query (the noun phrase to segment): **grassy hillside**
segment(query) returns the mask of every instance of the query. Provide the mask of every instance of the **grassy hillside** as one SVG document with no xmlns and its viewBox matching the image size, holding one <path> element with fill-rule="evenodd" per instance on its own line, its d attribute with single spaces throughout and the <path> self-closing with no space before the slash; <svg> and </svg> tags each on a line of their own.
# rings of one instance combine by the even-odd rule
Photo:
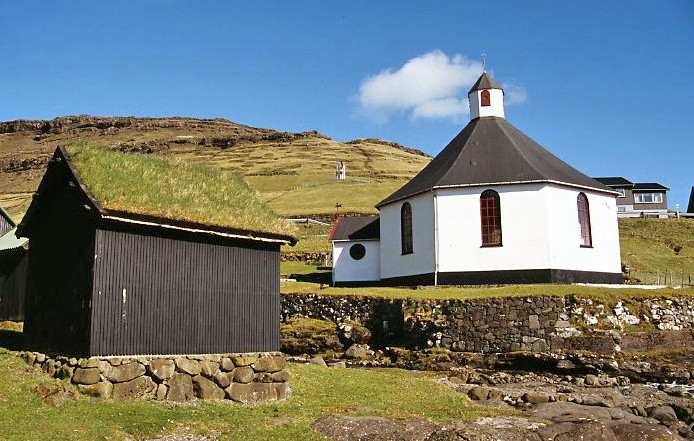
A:
<svg viewBox="0 0 694 441">
<path fill-rule="evenodd" d="M 56 118 L 50 121 L 17 121 L 0 123 L 0 205 L 17 218 L 21 218 L 56 146 L 82 141 L 95 145 L 126 151 L 171 156 L 193 162 L 200 162 L 245 175 L 247 181 L 278 214 L 285 216 L 335 213 L 335 203 L 341 204 L 341 212 L 374 213 L 373 205 L 399 187 L 430 161 L 430 157 L 418 151 L 380 140 L 372 139 L 338 142 L 316 132 L 289 133 L 250 127 L 222 119 L 204 120 L 185 118 L 106 118 L 81 116 Z M 333 178 L 337 160 L 343 160 L 347 167 L 347 180 L 339 183 Z"/>
<path fill-rule="evenodd" d="M 619 223 L 622 263 L 630 267 L 631 275 L 645 283 L 656 283 L 659 277 L 662 284 L 667 274 L 669 284 L 679 284 L 683 278 L 686 284 L 689 280 L 689 275 L 694 284 L 694 219 L 643 219 L 635 218 L 633 219 L 620 219 Z"/>
</svg>

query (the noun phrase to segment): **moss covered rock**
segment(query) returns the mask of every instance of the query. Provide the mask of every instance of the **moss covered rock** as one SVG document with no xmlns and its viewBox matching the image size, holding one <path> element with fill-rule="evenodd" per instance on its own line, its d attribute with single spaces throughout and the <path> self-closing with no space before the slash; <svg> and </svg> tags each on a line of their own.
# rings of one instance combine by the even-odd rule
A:
<svg viewBox="0 0 694 441">
<path fill-rule="evenodd" d="M 294 318 L 281 325 L 280 332 L 280 342 L 282 351 L 289 354 L 316 354 L 334 351 L 344 351 L 344 346 L 340 340 L 338 326 L 333 321 L 303 318 Z"/>
</svg>

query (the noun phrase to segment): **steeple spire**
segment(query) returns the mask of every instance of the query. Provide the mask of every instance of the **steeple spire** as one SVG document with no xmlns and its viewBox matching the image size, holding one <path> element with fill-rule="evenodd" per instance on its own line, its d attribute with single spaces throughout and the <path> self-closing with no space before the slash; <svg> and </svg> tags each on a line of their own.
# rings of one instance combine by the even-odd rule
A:
<svg viewBox="0 0 694 441">
<path fill-rule="evenodd" d="M 470 109 L 470 116 L 471 120 L 481 117 L 487 117 L 491 116 L 505 118 L 503 97 L 504 93 L 502 88 L 486 71 L 486 55 L 483 53 L 483 65 L 484 71 L 468 93 Z"/>
</svg>

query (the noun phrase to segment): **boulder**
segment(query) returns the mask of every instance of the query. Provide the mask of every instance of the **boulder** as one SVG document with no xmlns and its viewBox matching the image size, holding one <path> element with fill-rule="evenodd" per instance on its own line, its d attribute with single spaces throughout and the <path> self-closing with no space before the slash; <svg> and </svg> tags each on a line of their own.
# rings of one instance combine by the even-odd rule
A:
<svg viewBox="0 0 694 441">
<path fill-rule="evenodd" d="M 177 358 L 175 361 L 176 366 L 178 371 L 188 374 L 192 376 L 199 375 L 202 370 L 200 363 L 198 361 L 186 358 Z"/>
<path fill-rule="evenodd" d="M 326 366 L 326 363 L 322 357 L 318 356 L 314 357 L 309 360 L 309 364 L 311 364 L 321 366 Z"/>
<path fill-rule="evenodd" d="M 211 379 L 218 371 L 221 364 L 213 361 L 205 360 L 200 362 L 201 374 Z"/>
<path fill-rule="evenodd" d="M 274 382 L 278 382 L 283 383 L 289 381 L 290 375 L 288 371 L 286 370 L 281 370 L 283 371 L 276 372 L 272 374 L 272 381 Z"/>
<path fill-rule="evenodd" d="M 128 363 L 113 366 L 109 364 L 104 372 L 104 376 L 110 381 L 115 383 L 126 382 L 130 381 L 145 374 L 146 369 L 143 365 L 137 362 L 132 362 Z"/>
<path fill-rule="evenodd" d="M 662 424 L 669 425 L 676 423 L 678 420 L 677 416 L 673 408 L 669 406 L 665 405 L 661 405 L 647 408 L 646 411 L 649 417 L 653 418 L 661 422 Z"/>
<path fill-rule="evenodd" d="M 175 365 L 173 360 L 167 359 L 154 359 L 149 361 L 147 369 L 150 375 L 162 381 L 172 378 L 175 372 Z"/>
<path fill-rule="evenodd" d="M 537 430 L 537 432 L 543 440 L 564 441 L 572 441 L 576 440 L 589 441 L 615 441 L 616 437 L 613 431 L 603 421 L 585 421 L 576 423 L 568 422 L 560 423 L 543 427 Z"/>
<path fill-rule="evenodd" d="M 218 387 L 214 382 L 208 379 L 201 375 L 199 375 L 192 378 L 193 386 L 194 391 L 197 397 L 204 400 L 220 400 L 224 399 L 225 394 L 223 390 Z"/>
<path fill-rule="evenodd" d="M 529 392 L 522 395 L 522 400 L 527 403 L 534 404 L 548 403 L 550 400 L 548 395 L 543 393 L 537 392 Z"/>
<path fill-rule="evenodd" d="M 283 370 L 286 364 L 285 358 L 282 356 L 266 355 L 261 357 L 251 365 L 256 372 L 267 372 L 271 373 L 276 372 Z"/>
<path fill-rule="evenodd" d="M 238 367 L 249 366 L 255 363 L 258 359 L 258 357 L 254 355 L 238 355 L 233 357 L 232 355 L 231 360 L 234 366 Z"/>
<path fill-rule="evenodd" d="M 312 424 L 313 429 L 325 438 L 336 440 L 354 441 L 358 440 L 381 441 L 418 441 L 427 439 L 430 434 L 440 427 L 432 422 L 422 419 L 389 419 L 378 417 L 355 417 L 339 415 L 328 415 L 317 420 Z M 448 438 L 454 440 L 467 440 L 480 438 L 456 438 Z"/>
<path fill-rule="evenodd" d="M 76 369 L 72 378 L 72 382 L 76 384 L 90 385 L 99 382 L 100 378 L 100 370 L 96 367 L 90 367 L 88 368 L 78 368 Z"/>
<path fill-rule="evenodd" d="M 329 364 L 329 367 L 332 368 L 337 368 L 342 369 L 347 367 L 346 362 L 344 361 L 337 361 L 339 362 L 334 362 Z"/>
<path fill-rule="evenodd" d="M 478 386 L 473 388 L 468 391 L 468 395 L 471 399 L 476 400 L 486 400 L 488 399 L 490 390 L 486 387 L 482 387 Z"/>
<path fill-rule="evenodd" d="M 214 375 L 214 379 L 217 384 L 223 389 L 229 386 L 231 382 L 227 373 L 219 371 Z"/>
<path fill-rule="evenodd" d="M 141 376 L 130 381 L 113 384 L 112 398 L 116 401 L 122 401 L 139 398 L 150 398 L 154 396 L 157 386 L 151 378 L 146 376 Z"/>
<path fill-rule="evenodd" d="M 238 383 L 248 383 L 252 382 L 254 377 L 254 373 L 253 369 L 249 366 L 241 366 L 243 367 L 238 367 L 233 370 L 232 377 L 232 381 Z"/>
<path fill-rule="evenodd" d="M 112 394 L 113 388 L 113 384 L 108 381 L 102 381 L 94 384 L 88 385 L 79 384 L 77 387 L 80 393 L 91 396 L 101 398 L 110 398 Z"/>
<path fill-rule="evenodd" d="M 179 402 L 192 400 L 195 396 L 191 377 L 189 375 L 181 373 L 177 373 L 168 381 L 169 388 L 167 395 L 167 399 L 173 401 L 179 401 Z"/>
<path fill-rule="evenodd" d="M 267 383 L 247 383 L 249 384 L 232 383 L 225 391 L 226 397 L 234 401 L 246 404 L 253 404 L 264 401 L 277 400 L 278 396 L 278 389 L 275 384 Z"/>
<path fill-rule="evenodd" d="M 165 400 L 167 395 L 168 389 L 168 387 L 164 384 L 162 383 L 157 386 L 157 389 L 155 395 L 156 400 L 161 401 Z"/>
<path fill-rule="evenodd" d="M 224 372 L 231 372 L 235 366 L 230 357 L 222 357 L 220 361 L 220 369 Z"/>
<path fill-rule="evenodd" d="M 368 345 L 362 344 L 354 344 L 348 348 L 345 352 L 345 357 L 352 359 L 362 359 L 366 358 L 372 354 Z"/>
<path fill-rule="evenodd" d="M 275 383 L 274 386 L 277 394 L 277 398 L 278 400 L 282 400 L 290 398 L 291 396 L 292 391 L 288 383 Z"/>
<path fill-rule="evenodd" d="M 658 424 L 641 424 L 619 423 L 613 423 L 610 428 L 614 434 L 617 441 L 661 441 L 665 440 L 670 441 L 678 441 L 683 440 L 676 432 Z"/>
</svg>

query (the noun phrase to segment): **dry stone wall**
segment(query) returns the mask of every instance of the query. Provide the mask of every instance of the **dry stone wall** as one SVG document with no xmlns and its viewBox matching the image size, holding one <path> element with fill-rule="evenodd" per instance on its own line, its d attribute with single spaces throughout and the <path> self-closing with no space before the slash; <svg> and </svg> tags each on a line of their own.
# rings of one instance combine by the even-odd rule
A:
<svg viewBox="0 0 694 441">
<path fill-rule="evenodd" d="M 624 331 L 678 331 L 694 329 L 694 299 L 684 296 L 676 299 L 656 298 L 631 299 L 609 304 L 593 299 L 570 296 L 565 297 L 541 295 L 463 300 L 391 299 L 349 296 L 285 294 L 281 296 L 283 321 L 293 317 L 315 318 L 337 322 L 356 321 L 369 328 L 373 336 L 372 344 L 380 346 L 405 346 L 417 349 L 428 347 L 441 347 L 461 352 L 502 353 L 521 351 L 589 350 L 601 353 L 619 352 Z"/>
<path fill-rule="evenodd" d="M 287 399 L 291 394 L 288 372 L 285 368 L 285 357 L 280 353 L 223 354 L 216 355 L 118 358 L 112 357 L 70 358 L 59 356 L 51 357 L 39 352 L 24 352 L 20 354 L 27 363 L 41 369 L 52 377 L 69 380 L 81 393 L 102 398 L 111 398 L 117 401 L 136 399 L 150 399 L 174 401 L 207 400 L 229 400 L 240 403 L 253 404 L 258 402 Z"/>
</svg>

